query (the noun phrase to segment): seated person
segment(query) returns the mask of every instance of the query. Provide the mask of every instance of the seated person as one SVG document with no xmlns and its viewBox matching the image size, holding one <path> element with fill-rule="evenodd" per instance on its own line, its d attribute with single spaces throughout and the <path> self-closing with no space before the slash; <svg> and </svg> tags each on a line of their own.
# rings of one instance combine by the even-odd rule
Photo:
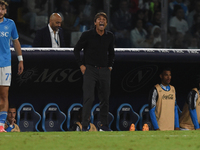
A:
<svg viewBox="0 0 200 150">
<path fill-rule="evenodd" d="M 187 99 L 184 105 L 183 110 L 180 116 L 179 123 L 180 121 L 180 128 L 183 130 L 200 130 L 200 105 L 198 105 L 200 101 L 200 80 L 198 83 L 198 88 L 193 88 L 188 95 Z"/>
<path fill-rule="evenodd" d="M 140 19 L 136 21 L 136 26 L 132 31 L 131 29 L 130 38 L 132 46 L 133 47 L 138 48 L 142 48 L 147 46 L 145 46 L 146 44 L 146 39 L 147 33 L 145 29 L 143 27 L 143 21 Z"/>
<path fill-rule="evenodd" d="M 61 24 L 64 34 L 65 43 L 66 47 L 70 47 L 71 45 L 71 32 L 75 32 L 79 31 L 79 23 L 78 14 L 76 12 L 74 7 L 70 4 L 69 0 L 62 0 L 60 4 L 60 8 L 61 8 L 59 12 L 59 14 L 60 14 L 62 18 L 62 22 Z"/>
<path fill-rule="evenodd" d="M 119 9 L 113 13 L 113 16 L 111 18 L 112 22 L 112 26 L 113 25 L 111 30 L 114 32 L 115 36 L 115 37 L 116 43 L 115 41 L 116 47 L 123 48 L 125 47 L 128 48 L 131 46 L 130 39 L 130 31 L 132 28 L 132 15 L 129 11 L 129 5 L 127 1 L 128 0 L 120 0 L 119 7 Z"/>
<path fill-rule="evenodd" d="M 170 19 L 169 24 L 169 30 L 171 33 L 172 34 L 176 35 L 178 33 L 182 33 L 183 35 L 187 34 L 189 29 L 188 24 L 184 18 L 184 12 L 182 8 L 180 7 L 182 6 L 176 5 L 174 10 L 175 14 L 175 16 Z"/>
<path fill-rule="evenodd" d="M 170 2 L 169 5 L 169 11 L 168 9 L 169 13 L 170 14 L 168 14 L 170 18 L 172 15 L 176 5 L 179 5 L 183 10 L 184 14 L 184 18 L 186 19 L 188 15 L 189 12 L 188 9 L 187 5 L 183 2 L 185 0 L 173 0 L 173 2 Z"/>
<path fill-rule="evenodd" d="M 24 0 L 25 8 L 24 7 L 25 11 L 23 16 L 22 16 L 25 21 L 29 23 L 30 27 L 29 26 L 30 30 L 30 33 L 33 38 L 34 36 L 35 31 L 46 24 L 48 17 L 47 19 L 48 13 L 48 1 L 46 0 Z M 43 18 L 39 20 L 41 21 L 36 20 L 41 17 L 42 17 Z"/>
<path fill-rule="evenodd" d="M 77 122 L 72 126 L 71 131 L 82 131 L 82 123 L 81 125 L 82 119 L 82 108 L 80 108 L 78 114 L 78 116 L 79 122 Z M 97 129 L 95 125 L 91 123 L 90 123 L 87 129 L 89 131 L 97 131 Z"/>
<path fill-rule="evenodd" d="M 15 120 L 16 114 L 16 107 L 11 105 L 8 110 L 7 120 L 5 124 L 5 130 L 8 132 L 20 132 L 20 128 L 19 127 L 16 123 L 16 118 Z"/>
<path fill-rule="evenodd" d="M 152 34 L 154 38 L 153 43 L 154 44 L 159 43 L 157 42 L 161 42 L 161 29 L 158 25 L 154 25 L 151 31 Z"/>
</svg>

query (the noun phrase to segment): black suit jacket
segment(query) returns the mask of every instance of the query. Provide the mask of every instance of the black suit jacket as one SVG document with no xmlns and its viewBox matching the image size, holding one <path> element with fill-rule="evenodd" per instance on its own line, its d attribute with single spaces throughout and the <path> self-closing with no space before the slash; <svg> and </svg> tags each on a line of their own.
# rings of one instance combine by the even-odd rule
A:
<svg viewBox="0 0 200 150">
<path fill-rule="evenodd" d="M 50 34 L 49 28 L 47 25 L 46 27 L 39 29 L 36 33 L 36 35 L 34 39 L 32 47 L 52 47 L 51 37 Z M 60 47 L 65 47 L 64 35 L 63 32 L 62 28 L 59 28 L 59 33 L 58 31 L 60 42 Z"/>
</svg>

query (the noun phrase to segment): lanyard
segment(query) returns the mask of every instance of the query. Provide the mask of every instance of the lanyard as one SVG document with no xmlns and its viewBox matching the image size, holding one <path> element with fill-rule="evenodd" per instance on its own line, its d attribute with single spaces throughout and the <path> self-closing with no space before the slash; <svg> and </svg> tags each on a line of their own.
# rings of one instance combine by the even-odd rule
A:
<svg viewBox="0 0 200 150">
<path fill-rule="evenodd" d="M 58 46 L 59 46 L 58 40 L 56 38 L 56 34 L 54 34 L 54 39 Z"/>
</svg>

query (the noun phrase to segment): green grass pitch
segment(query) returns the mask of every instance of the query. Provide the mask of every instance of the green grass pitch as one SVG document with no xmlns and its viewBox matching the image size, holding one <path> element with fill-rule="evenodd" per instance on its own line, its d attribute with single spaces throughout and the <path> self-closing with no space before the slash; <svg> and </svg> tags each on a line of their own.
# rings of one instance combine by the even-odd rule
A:
<svg viewBox="0 0 200 150">
<path fill-rule="evenodd" d="M 200 131 L 114 131 L 112 132 L 24 132 L 16 133 L 12 132 L 8 133 L 0 133 L 0 149 L 9 150 L 53 150 L 51 149 L 60 150 L 200 150 Z"/>
</svg>

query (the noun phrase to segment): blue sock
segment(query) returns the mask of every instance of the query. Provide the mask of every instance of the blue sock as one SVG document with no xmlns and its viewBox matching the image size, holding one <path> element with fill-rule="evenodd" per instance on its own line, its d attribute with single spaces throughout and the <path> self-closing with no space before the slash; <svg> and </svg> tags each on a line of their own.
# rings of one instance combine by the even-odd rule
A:
<svg viewBox="0 0 200 150">
<path fill-rule="evenodd" d="M 7 116 L 7 112 L 6 111 L 2 111 L 1 113 L 0 111 L 0 124 L 3 124 L 4 126 Z"/>
</svg>

